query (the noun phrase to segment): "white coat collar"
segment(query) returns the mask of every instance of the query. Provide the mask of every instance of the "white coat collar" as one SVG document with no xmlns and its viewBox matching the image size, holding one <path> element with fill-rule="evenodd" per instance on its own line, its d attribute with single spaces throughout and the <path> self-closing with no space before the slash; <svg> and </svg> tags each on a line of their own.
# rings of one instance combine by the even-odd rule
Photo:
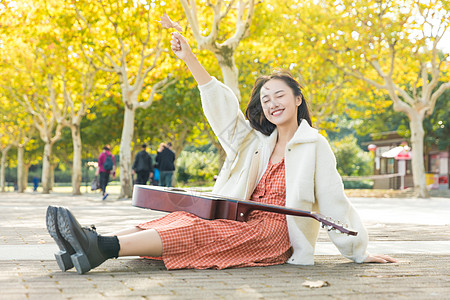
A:
<svg viewBox="0 0 450 300">
<path fill-rule="evenodd" d="M 312 128 L 306 120 L 302 119 L 302 120 L 299 127 L 294 136 L 289 142 L 288 144 L 299 143 L 307 143 L 316 142 L 318 139 L 318 130 L 314 128 Z"/>
<path fill-rule="evenodd" d="M 288 143 L 288 145 L 300 143 L 307 143 L 316 142 L 318 139 L 318 130 L 314 128 L 311 127 L 307 121 L 303 119 L 301 122 L 299 127 L 293 137 Z M 277 139 L 277 130 L 275 127 L 275 129 L 268 138 L 267 143 L 272 146 L 272 148 L 274 147 Z"/>
</svg>

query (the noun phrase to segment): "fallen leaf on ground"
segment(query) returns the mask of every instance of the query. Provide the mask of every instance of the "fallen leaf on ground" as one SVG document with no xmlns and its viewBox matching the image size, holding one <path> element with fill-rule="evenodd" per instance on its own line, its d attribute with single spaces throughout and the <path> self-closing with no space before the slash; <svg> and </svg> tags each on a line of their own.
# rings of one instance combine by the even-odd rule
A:
<svg viewBox="0 0 450 300">
<path fill-rule="evenodd" d="M 179 23 L 177 22 L 173 22 L 170 18 L 165 12 L 163 16 L 161 16 L 161 21 L 159 21 L 163 28 L 164 28 L 168 29 L 173 28 L 180 32 L 182 32 L 182 29 Z"/>
<path fill-rule="evenodd" d="M 331 285 L 326 281 L 319 280 L 315 281 L 306 281 L 302 283 L 302 287 L 303 286 L 311 288 L 316 288 L 325 287 Z"/>
</svg>

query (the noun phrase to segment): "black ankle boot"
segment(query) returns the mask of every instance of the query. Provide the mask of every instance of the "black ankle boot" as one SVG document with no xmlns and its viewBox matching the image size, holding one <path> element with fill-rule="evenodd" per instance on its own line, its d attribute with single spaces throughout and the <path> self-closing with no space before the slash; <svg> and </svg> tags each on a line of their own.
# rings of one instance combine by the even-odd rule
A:
<svg viewBox="0 0 450 300">
<path fill-rule="evenodd" d="M 48 206 L 46 216 L 46 223 L 47 229 L 50 235 L 55 241 L 60 250 L 54 254 L 59 267 L 63 272 L 74 267 L 71 259 L 71 255 L 75 253 L 75 252 L 70 243 L 65 240 L 61 235 L 58 224 L 57 218 L 57 214 L 58 208 L 54 206 Z"/>
<path fill-rule="evenodd" d="M 94 227 L 90 228 L 82 227 L 81 226 L 71 212 L 67 209 L 60 207 L 58 210 L 58 224 L 62 236 L 68 241 L 75 251 L 75 252 L 71 257 L 72 262 L 79 274 L 83 274 L 103 263 L 108 258 L 103 255 L 98 246 L 98 235 Z"/>
</svg>

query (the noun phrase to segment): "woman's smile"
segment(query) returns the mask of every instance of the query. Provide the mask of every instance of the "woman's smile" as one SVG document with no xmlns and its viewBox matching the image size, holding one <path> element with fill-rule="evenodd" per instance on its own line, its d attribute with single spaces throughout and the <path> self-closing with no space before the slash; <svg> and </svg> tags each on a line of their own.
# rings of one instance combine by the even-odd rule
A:
<svg viewBox="0 0 450 300">
<path fill-rule="evenodd" d="M 275 117 L 279 116 L 283 113 L 284 109 L 277 109 L 273 111 L 272 111 L 271 115 Z"/>
</svg>

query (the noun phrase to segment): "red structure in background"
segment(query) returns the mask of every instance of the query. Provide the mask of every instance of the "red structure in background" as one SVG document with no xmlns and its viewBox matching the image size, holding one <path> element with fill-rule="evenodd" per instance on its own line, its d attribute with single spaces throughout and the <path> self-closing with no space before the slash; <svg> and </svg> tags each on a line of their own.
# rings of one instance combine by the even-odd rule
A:
<svg viewBox="0 0 450 300">
<path fill-rule="evenodd" d="M 397 132 L 387 132 L 372 134 L 372 141 L 367 143 L 368 150 L 374 153 L 374 175 L 387 175 L 374 180 L 374 189 L 397 189 L 413 187 L 412 168 L 411 164 L 412 156 L 411 148 L 408 145 L 408 140 L 403 137 L 399 136 Z M 449 156 L 449 149 L 443 151 L 432 147 L 426 149 L 424 158 L 428 189 L 449 189 L 449 184 L 448 182 L 450 165 Z"/>
</svg>

